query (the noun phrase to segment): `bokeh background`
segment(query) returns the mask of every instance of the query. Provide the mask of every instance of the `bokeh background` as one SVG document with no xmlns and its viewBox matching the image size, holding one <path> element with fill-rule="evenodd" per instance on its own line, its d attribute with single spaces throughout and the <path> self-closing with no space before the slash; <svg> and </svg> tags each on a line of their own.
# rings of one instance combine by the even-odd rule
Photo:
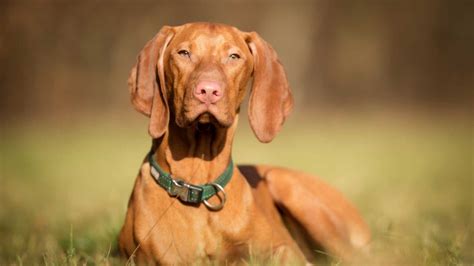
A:
<svg viewBox="0 0 474 266">
<path fill-rule="evenodd" d="M 342 191 L 358 206 L 373 231 L 372 256 L 368 262 L 377 265 L 457 265 L 474 263 L 473 223 L 472 110 L 473 91 L 474 1 L 419 0 L 415 1 L 283 0 L 114 1 L 2 0 L 0 7 L 0 264 L 74 264 L 78 263 L 121 264 L 116 254 L 116 237 L 123 221 L 127 201 L 140 163 L 150 146 L 146 118 L 135 112 L 130 104 L 126 82 L 130 69 L 143 45 L 164 25 L 177 25 L 194 21 L 207 21 L 231 24 L 245 31 L 256 31 L 273 45 L 286 69 L 296 101 L 295 110 L 277 139 L 270 144 L 259 144 L 250 131 L 243 111 L 234 147 L 234 159 L 239 163 L 270 163 L 302 170 L 319 176 Z M 336 258 L 326 263 L 338 263 Z"/>
</svg>

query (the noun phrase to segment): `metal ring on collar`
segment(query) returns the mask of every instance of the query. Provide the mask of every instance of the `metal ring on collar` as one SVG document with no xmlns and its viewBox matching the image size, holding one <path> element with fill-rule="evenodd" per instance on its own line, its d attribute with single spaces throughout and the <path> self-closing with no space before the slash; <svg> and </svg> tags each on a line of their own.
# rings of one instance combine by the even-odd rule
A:
<svg viewBox="0 0 474 266">
<path fill-rule="evenodd" d="M 226 200 L 226 194 L 223 187 L 220 185 L 216 183 L 210 183 L 210 185 L 214 186 L 218 191 L 216 194 L 219 198 L 221 200 L 220 204 L 216 205 L 214 205 L 210 204 L 207 200 L 203 200 L 203 203 L 210 209 L 216 211 L 222 209 L 225 204 Z M 223 195 L 223 197 L 220 197 L 218 194 L 219 191 L 221 191 Z"/>
</svg>

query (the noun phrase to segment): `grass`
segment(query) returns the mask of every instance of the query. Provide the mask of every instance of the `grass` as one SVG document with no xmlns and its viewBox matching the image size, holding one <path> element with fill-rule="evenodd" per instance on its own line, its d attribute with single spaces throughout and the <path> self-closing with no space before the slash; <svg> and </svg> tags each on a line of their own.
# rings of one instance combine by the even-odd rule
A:
<svg viewBox="0 0 474 266">
<path fill-rule="evenodd" d="M 362 264 L 385 265 L 472 265 L 474 261 L 473 223 L 472 126 L 470 118 L 448 115 L 442 116 L 415 114 L 382 114 L 368 113 L 359 115 L 312 115 L 291 118 L 275 141 L 270 144 L 259 144 L 250 131 L 245 118 L 241 118 L 240 125 L 234 145 L 234 160 L 239 163 L 269 163 L 303 170 L 320 176 L 339 189 L 358 206 L 373 231 L 372 257 Z M 124 218 L 127 201 L 140 163 L 151 144 L 146 132 L 146 120 L 135 115 L 132 119 L 115 117 L 78 119 L 67 123 L 39 122 L 18 123 L 2 130 L 0 146 L 0 265 L 42 265 L 123 264 L 116 254 L 116 239 Z"/>
</svg>

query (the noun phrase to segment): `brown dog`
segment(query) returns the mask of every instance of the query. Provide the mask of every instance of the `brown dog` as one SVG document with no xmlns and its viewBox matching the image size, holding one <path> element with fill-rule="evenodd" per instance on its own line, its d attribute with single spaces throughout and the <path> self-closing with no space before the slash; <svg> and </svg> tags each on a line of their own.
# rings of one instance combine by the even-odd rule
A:
<svg viewBox="0 0 474 266">
<path fill-rule="evenodd" d="M 256 137 L 262 142 L 270 142 L 275 136 L 292 108 L 293 100 L 284 70 L 271 46 L 253 32 L 248 33 L 229 26 L 206 23 L 191 23 L 176 27 L 165 26 L 141 51 L 129 77 L 129 87 L 133 104 L 138 111 L 150 117 L 149 132 L 153 139 L 152 151 L 142 165 L 131 196 L 125 221 L 119 240 L 120 251 L 129 258 L 155 264 L 184 264 L 207 261 L 238 262 L 254 254 L 263 258 L 275 258 L 282 261 L 304 262 L 311 259 L 315 252 L 308 243 L 317 243 L 329 252 L 345 259 L 350 258 L 356 249 L 365 246 L 370 238 L 369 230 L 355 209 L 340 193 L 314 177 L 298 172 L 270 166 L 249 166 L 233 167 L 231 159 L 232 142 L 237 124 L 240 104 L 243 100 L 247 84 L 253 75 L 249 107 L 249 120 Z"/>
</svg>

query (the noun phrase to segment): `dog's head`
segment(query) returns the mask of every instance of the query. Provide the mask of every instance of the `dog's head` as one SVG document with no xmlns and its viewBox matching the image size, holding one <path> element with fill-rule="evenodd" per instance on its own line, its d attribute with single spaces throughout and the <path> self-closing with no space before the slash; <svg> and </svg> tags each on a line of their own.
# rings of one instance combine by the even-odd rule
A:
<svg viewBox="0 0 474 266">
<path fill-rule="evenodd" d="M 232 125 L 244 97 L 247 84 L 253 75 L 253 82 L 249 105 L 249 118 L 252 130 L 261 142 L 269 142 L 274 138 L 292 108 L 293 100 L 285 73 L 276 53 L 271 46 L 267 43 L 255 32 L 247 33 L 226 25 L 205 23 L 191 23 L 175 27 L 164 26 L 157 35 L 145 45 L 138 57 L 137 64 L 133 67 L 128 81 L 132 102 L 137 110 L 150 117 L 149 132 L 153 138 L 160 138 L 166 131 L 171 118 L 177 126 L 182 128 L 206 124 L 225 128 Z"/>
</svg>

